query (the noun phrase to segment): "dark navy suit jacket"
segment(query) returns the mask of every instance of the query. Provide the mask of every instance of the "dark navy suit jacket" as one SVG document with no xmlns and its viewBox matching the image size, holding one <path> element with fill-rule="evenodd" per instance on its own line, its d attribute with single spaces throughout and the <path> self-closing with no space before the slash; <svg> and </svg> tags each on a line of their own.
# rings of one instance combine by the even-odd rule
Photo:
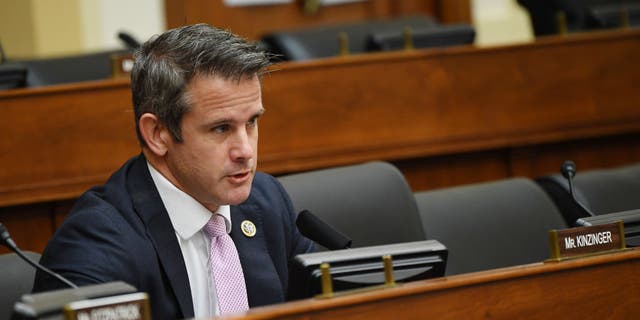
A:
<svg viewBox="0 0 640 320">
<path fill-rule="evenodd" d="M 91 189 L 80 197 L 71 212 L 49 242 L 41 257 L 42 264 L 79 285 L 118 281 L 124 281 L 149 294 L 153 319 L 172 319 L 194 317 L 193 304 L 184 260 L 170 219 L 148 170 L 145 157 L 141 155 L 128 161 L 125 165 L 112 175 L 105 185 Z M 276 179 L 263 173 L 256 173 L 249 198 L 241 205 L 231 206 L 232 230 L 231 235 L 238 250 L 246 281 L 249 303 L 253 307 L 286 301 L 291 287 L 289 262 L 297 254 L 312 251 L 313 243 L 301 235 L 295 226 L 295 213 L 288 196 Z M 49 290 L 63 287 L 58 282 L 42 273 L 37 273 L 33 292 Z M 239 230 L 242 220 L 251 220 L 258 230 L 254 237 L 248 238 Z"/>
</svg>

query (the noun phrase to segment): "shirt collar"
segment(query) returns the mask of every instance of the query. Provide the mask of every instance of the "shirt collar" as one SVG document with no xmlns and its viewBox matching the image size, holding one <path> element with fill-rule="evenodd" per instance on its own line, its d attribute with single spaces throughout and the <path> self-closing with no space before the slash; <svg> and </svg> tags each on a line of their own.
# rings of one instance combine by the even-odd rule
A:
<svg viewBox="0 0 640 320">
<path fill-rule="evenodd" d="M 227 233 L 231 232 L 230 205 L 220 205 L 217 211 L 213 213 L 189 195 L 179 189 L 167 179 L 148 162 L 147 163 L 149 171 L 163 203 L 167 211 L 174 229 L 179 236 L 184 239 L 189 239 L 197 232 L 201 230 L 209 220 L 214 213 L 223 216 L 226 226 Z"/>
</svg>

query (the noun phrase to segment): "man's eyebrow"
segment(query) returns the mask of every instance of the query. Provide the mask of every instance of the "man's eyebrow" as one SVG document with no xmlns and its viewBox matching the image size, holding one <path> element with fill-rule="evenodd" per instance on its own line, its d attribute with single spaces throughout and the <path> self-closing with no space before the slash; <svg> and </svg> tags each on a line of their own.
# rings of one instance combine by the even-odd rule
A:
<svg viewBox="0 0 640 320">
<path fill-rule="evenodd" d="M 262 116 L 265 112 L 266 111 L 265 108 L 261 108 L 260 110 L 253 115 L 253 117 L 257 117 Z"/>
<path fill-rule="evenodd" d="M 221 118 L 223 119 L 218 119 L 214 121 L 204 124 L 205 127 L 214 127 L 232 122 L 232 120 L 228 118 Z"/>
<path fill-rule="evenodd" d="M 227 118 L 221 118 L 209 123 L 204 124 L 203 126 L 206 127 L 215 127 L 221 125 L 228 124 L 233 122 L 233 119 Z M 250 119 L 253 119 L 262 116 L 266 110 L 263 107 L 259 110 L 250 117 Z"/>
</svg>

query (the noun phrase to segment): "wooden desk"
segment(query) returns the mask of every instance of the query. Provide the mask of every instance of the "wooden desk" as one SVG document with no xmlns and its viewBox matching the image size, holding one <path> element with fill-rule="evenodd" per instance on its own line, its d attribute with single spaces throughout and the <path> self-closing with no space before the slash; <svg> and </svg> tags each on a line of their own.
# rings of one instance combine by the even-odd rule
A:
<svg viewBox="0 0 640 320">
<path fill-rule="evenodd" d="M 348 320 L 364 319 L 636 319 L 640 314 L 640 251 L 632 250 L 627 252 L 568 261 L 560 263 L 541 263 L 467 274 L 405 284 L 398 287 L 328 299 L 310 299 L 249 310 L 244 316 L 226 317 L 222 319 L 302 319 L 306 320 L 321 319 Z"/>
<path fill-rule="evenodd" d="M 129 82 L 125 80 L 110 80 L 84 83 L 0 92 L 0 127 L 8 133 L 0 142 L 0 206 L 14 205 L 75 198 L 90 186 L 104 182 L 110 173 L 122 165 L 125 160 L 139 152 L 136 137 Z"/>
<path fill-rule="evenodd" d="M 579 34 L 565 38 L 550 38 L 530 44 L 482 49 L 467 47 L 387 53 L 277 65 L 274 72 L 263 79 L 263 101 L 267 112 L 260 122 L 260 152 L 259 169 L 275 175 L 374 160 L 389 160 L 401 169 L 415 191 L 517 176 L 533 177 L 558 172 L 563 159 L 574 159 L 581 170 L 598 167 L 608 167 L 640 161 L 640 64 L 632 63 L 640 54 L 640 30 Z M 39 252 L 68 210 L 73 200 L 89 187 L 103 183 L 126 159 L 140 152 L 135 135 L 129 83 L 124 79 L 0 92 L 0 126 L 5 134 L 0 141 L 0 219 L 8 226 L 19 244 L 29 243 L 24 247 Z M 39 226 L 40 233 L 34 237 L 32 230 Z"/>
<path fill-rule="evenodd" d="M 636 87 L 640 80 L 640 64 L 631 63 L 640 53 L 640 30 L 624 32 L 594 33 L 544 39 L 532 44 L 480 49 L 469 47 L 360 56 L 323 60 L 302 64 L 284 64 L 271 76 L 264 79 L 264 104 L 268 113 L 261 125 L 260 167 L 268 172 L 281 173 L 380 159 L 395 162 L 405 174 L 414 190 L 424 190 L 459 184 L 518 176 L 534 177 L 557 172 L 562 161 L 570 158 L 576 161 L 581 170 L 593 167 L 611 166 L 640 160 L 640 90 Z"/>
</svg>

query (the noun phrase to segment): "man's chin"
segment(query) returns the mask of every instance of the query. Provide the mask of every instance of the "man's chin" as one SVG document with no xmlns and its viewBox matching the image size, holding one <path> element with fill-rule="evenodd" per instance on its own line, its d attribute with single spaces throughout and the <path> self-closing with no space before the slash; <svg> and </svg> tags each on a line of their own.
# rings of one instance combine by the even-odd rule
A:
<svg viewBox="0 0 640 320">
<path fill-rule="evenodd" d="M 251 184 L 250 182 L 245 186 L 244 186 L 237 188 L 233 188 L 236 190 L 232 190 L 228 195 L 228 201 L 230 205 L 238 205 L 244 202 L 249 198 L 251 190 Z"/>
</svg>

